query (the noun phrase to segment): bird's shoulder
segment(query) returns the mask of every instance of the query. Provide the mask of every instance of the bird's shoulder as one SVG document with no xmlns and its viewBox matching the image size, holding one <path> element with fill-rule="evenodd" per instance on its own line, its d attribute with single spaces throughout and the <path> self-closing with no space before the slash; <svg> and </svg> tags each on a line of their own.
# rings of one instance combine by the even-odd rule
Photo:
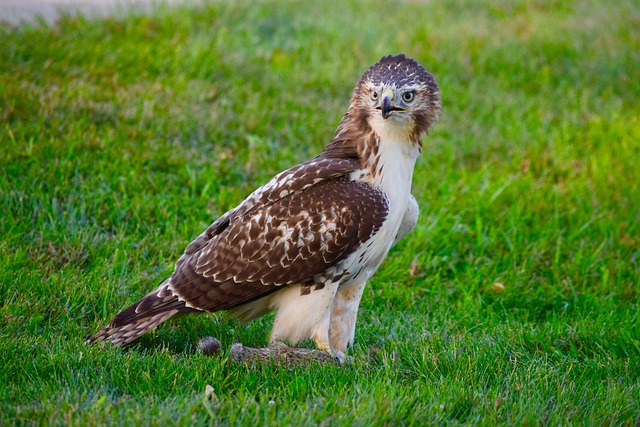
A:
<svg viewBox="0 0 640 427">
<path fill-rule="evenodd" d="M 277 174 L 266 183 L 255 190 L 236 207 L 222 215 L 215 221 L 199 236 L 186 247 L 185 254 L 190 254 L 196 252 L 215 236 L 226 229 L 230 223 L 238 221 L 256 211 L 277 202 L 305 191 L 318 184 L 340 178 L 348 175 L 361 167 L 359 160 L 352 158 L 332 158 L 321 155 L 289 168 Z"/>
</svg>

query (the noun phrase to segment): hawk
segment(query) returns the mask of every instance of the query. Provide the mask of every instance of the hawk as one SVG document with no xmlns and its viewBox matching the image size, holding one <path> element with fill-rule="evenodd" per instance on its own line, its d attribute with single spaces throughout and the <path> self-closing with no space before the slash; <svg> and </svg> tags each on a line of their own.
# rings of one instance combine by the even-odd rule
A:
<svg viewBox="0 0 640 427">
<path fill-rule="evenodd" d="M 179 259 L 171 276 L 141 300 L 121 312 L 104 328 L 88 339 L 88 343 L 109 342 L 119 346 L 129 343 L 176 314 L 213 312 L 227 310 L 242 321 L 248 322 L 271 311 L 276 311 L 269 342 L 288 341 L 293 345 L 306 338 L 313 338 L 318 348 L 343 361 L 346 349 L 353 342 L 358 308 L 366 283 L 379 267 L 392 246 L 415 227 L 418 216 L 418 204 L 410 192 L 415 162 L 422 149 L 422 137 L 437 119 L 441 106 L 438 87 L 432 75 L 414 60 L 402 55 L 382 57 L 362 75 L 353 92 L 348 111 L 343 117 L 332 140 L 318 156 L 281 172 L 251 194 L 236 207 L 220 217 L 189 245 Z"/>
</svg>

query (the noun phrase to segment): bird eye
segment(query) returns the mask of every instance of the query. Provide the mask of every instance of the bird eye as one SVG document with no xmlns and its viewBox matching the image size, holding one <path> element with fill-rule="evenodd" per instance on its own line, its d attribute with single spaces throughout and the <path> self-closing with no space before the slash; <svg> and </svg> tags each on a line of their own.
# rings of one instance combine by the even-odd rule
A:
<svg viewBox="0 0 640 427">
<path fill-rule="evenodd" d="M 372 100 L 376 100 L 378 98 L 378 94 L 377 91 L 373 91 L 371 94 L 371 96 Z"/>
<path fill-rule="evenodd" d="M 404 92 L 402 96 L 403 101 L 408 102 L 409 102 L 413 101 L 414 97 L 414 92 L 412 91 L 406 91 L 408 92 Z"/>
</svg>

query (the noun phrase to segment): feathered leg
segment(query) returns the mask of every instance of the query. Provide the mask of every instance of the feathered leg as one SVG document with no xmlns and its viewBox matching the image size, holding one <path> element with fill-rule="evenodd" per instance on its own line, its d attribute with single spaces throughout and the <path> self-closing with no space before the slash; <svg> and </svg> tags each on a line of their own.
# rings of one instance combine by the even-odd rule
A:
<svg viewBox="0 0 640 427">
<path fill-rule="evenodd" d="M 352 344 L 354 340 L 356 323 L 359 304 L 366 284 L 366 281 L 338 289 L 332 305 L 329 334 L 330 344 L 334 351 L 336 357 L 344 361 L 347 346 Z"/>
<path fill-rule="evenodd" d="M 272 307 L 277 310 L 270 338 L 270 343 L 278 341 L 288 341 L 293 345 L 306 338 L 314 339 L 318 348 L 332 354 L 329 338 L 329 327 L 332 302 L 338 287 L 338 283 L 329 283 L 322 286 L 313 285 L 305 292 L 303 287 L 297 286 L 289 286 L 276 293 L 271 301 Z"/>
</svg>

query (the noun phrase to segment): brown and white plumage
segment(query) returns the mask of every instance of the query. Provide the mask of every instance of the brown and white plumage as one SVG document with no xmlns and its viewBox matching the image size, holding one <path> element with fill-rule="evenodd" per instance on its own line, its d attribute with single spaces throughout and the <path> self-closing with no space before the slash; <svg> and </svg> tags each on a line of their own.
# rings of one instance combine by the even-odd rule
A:
<svg viewBox="0 0 640 427">
<path fill-rule="evenodd" d="M 432 76 L 414 60 L 399 55 L 384 57 L 366 71 L 356 86 L 348 112 L 343 118 L 331 142 L 319 156 L 286 170 L 255 191 L 236 207 L 222 216 L 188 246 L 170 277 L 140 301 L 117 315 L 112 322 L 89 339 L 90 343 L 109 341 L 117 345 L 128 343 L 177 313 L 197 313 L 227 310 L 244 321 L 249 321 L 272 310 L 277 310 L 270 341 L 288 340 L 294 344 L 305 338 L 313 338 L 319 347 L 342 359 L 347 345 L 353 341 L 357 311 L 365 284 L 378 267 L 391 247 L 415 226 L 419 207 L 410 192 L 413 168 L 422 148 L 422 136 L 437 119 L 440 107 L 438 88 Z"/>
</svg>

